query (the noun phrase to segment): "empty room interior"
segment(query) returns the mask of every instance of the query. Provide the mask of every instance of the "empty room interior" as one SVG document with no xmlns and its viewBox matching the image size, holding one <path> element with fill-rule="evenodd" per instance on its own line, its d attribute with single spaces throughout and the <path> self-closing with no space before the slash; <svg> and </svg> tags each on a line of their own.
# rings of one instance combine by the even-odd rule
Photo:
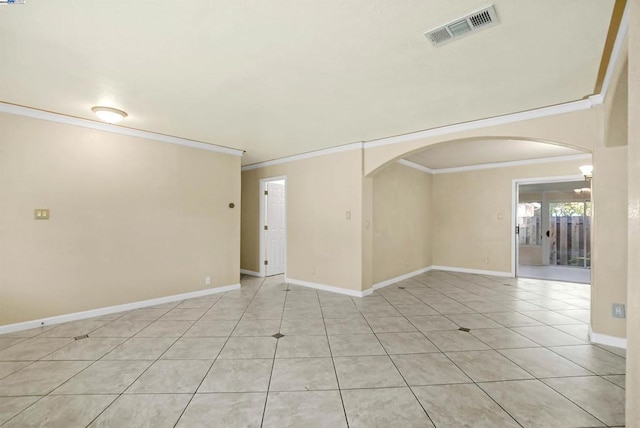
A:
<svg viewBox="0 0 640 428">
<path fill-rule="evenodd" d="M 640 427 L 640 0 L 553 0 L 301 1 L 0 0 L 0 427 Z"/>
</svg>

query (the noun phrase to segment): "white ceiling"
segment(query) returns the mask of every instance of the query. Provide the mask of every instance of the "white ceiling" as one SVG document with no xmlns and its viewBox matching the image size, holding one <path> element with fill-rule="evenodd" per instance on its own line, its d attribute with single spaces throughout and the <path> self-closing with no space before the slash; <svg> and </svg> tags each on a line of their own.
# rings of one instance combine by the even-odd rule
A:
<svg viewBox="0 0 640 428">
<path fill-rule="evenodd" d="M 243 165 L 349 143 L 369 140 L 581 99 L 594 91 L 614 0 L 493 0 L 501 24 L 437 49 L 422 35 L 425 31 L 491 4 L 483 0 L 268 0 L 152 0 L 28 0 L 25 5 L 0 6 L 0 101 L 94 120 L 91 106 L 106 105 L 123 109 L 130 115 L 121 125 L 246 150 Z"/>
<path fill-rule="evenodd" d="M 477 140 L 473 139 L 437 145 L 405 157 L 405 159 L 431 169 L 454 168 L 475 165 L 547 158 L 554 157 L 584 154 L 584 151 L 562 146 L 542 142 L 523 140 L 496 139 L 486 140 Z"/>
</svg>

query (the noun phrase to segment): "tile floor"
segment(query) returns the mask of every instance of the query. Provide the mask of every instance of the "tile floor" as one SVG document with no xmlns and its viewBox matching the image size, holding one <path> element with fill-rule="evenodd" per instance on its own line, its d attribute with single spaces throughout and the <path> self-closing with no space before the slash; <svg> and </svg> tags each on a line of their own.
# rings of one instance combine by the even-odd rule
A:
<svg viewBox="0 0 640 428">
<path fill-rule="evenodd" d="M 382 289 L 362 299 L 283 284 L 281 278 L 243 278 L 241 290 L 0 336 L 0 424 L 4 427 L 260 427 L 547 427 L 623 426 L 624 422 L 625 350 L 588 344 L 587 331 L 589 316 L 589 286 L 527 279 L 511 279 L 433 271 Z M 73 340 L 87 333 L 88 338 Z"/>
</svg>

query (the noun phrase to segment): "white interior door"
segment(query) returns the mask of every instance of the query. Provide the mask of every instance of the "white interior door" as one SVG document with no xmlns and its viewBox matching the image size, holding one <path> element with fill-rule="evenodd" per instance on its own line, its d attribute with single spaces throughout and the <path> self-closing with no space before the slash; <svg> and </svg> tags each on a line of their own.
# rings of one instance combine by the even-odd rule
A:
<svg viewBox="0 0 640 428">
<path fill-rule="evenodd" d="M 265 230 L 266 254 L 266 275 L 269 276 L 285 273 L 286 241 L 286 228 L 285 213 L 286 201 L 285 184 L 284 180 L 266 182 L 266 188 L 267 192 L 266 197 Z"/>
</svg>

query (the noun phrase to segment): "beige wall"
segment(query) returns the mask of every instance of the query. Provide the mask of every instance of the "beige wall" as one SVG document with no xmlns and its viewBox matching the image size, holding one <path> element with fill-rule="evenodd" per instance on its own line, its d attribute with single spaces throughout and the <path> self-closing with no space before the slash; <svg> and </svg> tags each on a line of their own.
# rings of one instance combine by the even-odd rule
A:
<svg viewBox="0 0 640 428">
<path fill-rule="evenodd" d="M 430 266 L 432 262 L 432 175 L 394 162 L 373 176 L 373 282 L 377 283 Z"/>
<path fill-rule="evenodd" d="M 260 270 L 259 229 L 259 182 L 262 178 L 287 176 L 286 210 L 287 222 L 287 259 L 286 274 L 288 278 L 355 290 L 369 287 L 363 283 L 363 199 L 362 150 L 352 150 L 242 172 L 242 199 L 241 268 L 256 272 Z M 351 219 L 346 218 L 346 211 L 351 211 Z"/>
<path fill-rule="evenodd" d="M 628 135 L 629 139 L 628 158 L 629 183 L 628 188 L 628 260 L 628 274 L 627 307 L 628 324 L 627 335 L 628 339 L 627 360 L 626 403 L 626 425 L 630 428 L 636 428 L 640 426 L 640 368 L 640 215 L 640 123 L 638 119 L 640 115 L 640 0 L 630 0 L 629 45 L 629 100 L 628 117 L 634 119 L 628 121 Z"/>
<path fill-rule="evenodd" d="M 611 303 L 626 303 L 627 261 L 627 147 L 606 147 L 600 144 L 593 152 L 594 176 L 592 183 L 593 194 L 592 243 L 592 290 L 591 323 L 594 332 L 618 337 L 626 337 L 625 326 L 627 320 L 611 318 Z"/>
<path fill-rule="evenodd" d="M 546 177 L 569 176 L 579 174 L 579 167 L 585 161 L 567 161 L 550 163 L 480 170 L 434 175 L 433 182 L 434 243 L 433 252 L 433 265 L 493 271 L 511 273 L 511 255 L 515 245 L 511 242 L 512 214 L 512 180 L 518 179 Z"/>
<path fill-rule="evenodd" d="M 232 156 L 23 117 L 0 114 L 0 325 L 12 323 L 205 289 L 205 276 L 212 276 L 212 287 L 239 283 L 240 176 L 240 157 Z M 51 220 L 34 221 L 34 208 L 50 208 Z M 228 208 L 230 202 L 236 203 L 236 209 Z"/>
<path fill-rule="evenodd" d="M 626 320 L 611 317 L 613 303 L 626 303 L 628 258 L 627 253 L 627 192 L 628 174 L 627 161 L 628 155 L 627 132 L 618 130 L 619 127 L 627 127 L 627 95 L 628 85 L 626 46 L 616 67 L 610 89 L 602 109 L 604 127 L 603 132 L 604 139 L 596 143 L 593 152 L 594 177 L 592 182 L 593 194 L 592 253 L 592 290 L 591 327 L 595 333 L 618 337 L 626 337 Z"/>
</svg>

